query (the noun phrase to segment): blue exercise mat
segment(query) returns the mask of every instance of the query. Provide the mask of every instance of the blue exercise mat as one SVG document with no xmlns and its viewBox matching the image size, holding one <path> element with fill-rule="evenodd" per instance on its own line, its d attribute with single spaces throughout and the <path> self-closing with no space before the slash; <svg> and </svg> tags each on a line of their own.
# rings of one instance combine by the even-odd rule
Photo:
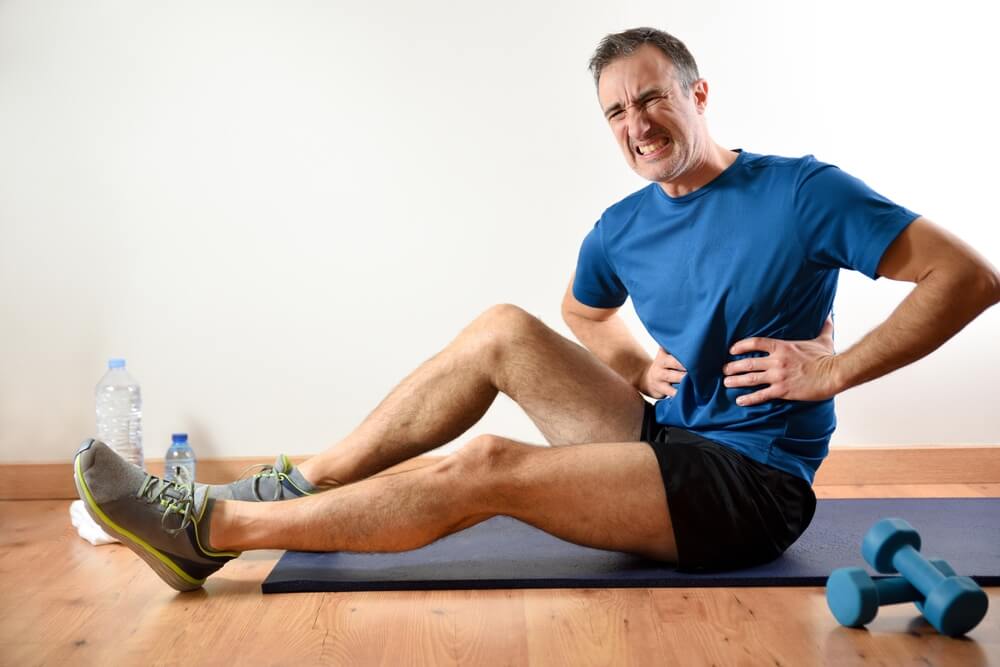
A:
<svg viewBox="0 0 1000 667">
<path fill-rule="evenodd" d="M 861 538 L 877 520 L 887 517 L 901 517 L 913 525 L 923 538 L 922 554 L 948 560 L 958 573 L 973 577 L 980 585 L 1000 585 L 1000 498 L 949 499 L 863 499 L 818 501 L 816 516 L 805 534 L 776 561 L 744 570 L 701 574 L 685 573 L 630 554 L 583 547 L 568 543 L 510 517 L 498 516 L 422 548 L 400 553 L 334 552 L 330 553 L 286 552 L 261 586 L 264 593 L 338 591 L 540 588 L 775 586 L 822 586 L 833 569 L 846 566 L 866 566 L 860 554 Z"/>
</svg>

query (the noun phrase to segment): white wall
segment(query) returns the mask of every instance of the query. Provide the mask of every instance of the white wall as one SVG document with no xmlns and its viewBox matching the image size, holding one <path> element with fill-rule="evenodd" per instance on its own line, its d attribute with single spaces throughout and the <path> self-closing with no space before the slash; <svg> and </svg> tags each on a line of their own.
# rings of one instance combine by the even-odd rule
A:
<svg viewBox="0 0 1000 667">
<path fill-rule="evenodd" d="M 0 12 L 0 461 L 64 461 L 93 429 L 93 389 L 109 356 L 125 356 L 144 389 L 146 452 L 161 456 L 172 430 L 188 430 L 202 457 L 314 452 L 344 436 L 412 368 L 438 351 L 463 325 L 494 302 L 516 302 L 568 336 L 558 310 L 582 238 L 605 207 L 645 184 L 625 166 L 599 113 L 585 63 L 603 34 L 643 24 L 666 28 L 687 42 L 711 86 L 709 124 L 721 144 L 763 153 L 806 154 L 840 165 L 894 200 L 948 227 L 998 264 L 1000 244 L 995 218 L 996 85 L 992 24 L 976 3 L 953 2 L 922 9 L 910 3 L 576 2 L 185 2 L 6 0 Z M 999 442 L 997 392 L 1000 309 L 992 309 L 927 360 L 837 398 L 841 425 L 834 443 Z M 882 320 L 910 287 L 845 274 L 836 306 L 841 349 Z M 489 431 L 541 444 L 543 437 L 504 396 L 466 438 Z M 655 347 L 627 305 L 625 319 L 651 353 Z"/>
</svg>

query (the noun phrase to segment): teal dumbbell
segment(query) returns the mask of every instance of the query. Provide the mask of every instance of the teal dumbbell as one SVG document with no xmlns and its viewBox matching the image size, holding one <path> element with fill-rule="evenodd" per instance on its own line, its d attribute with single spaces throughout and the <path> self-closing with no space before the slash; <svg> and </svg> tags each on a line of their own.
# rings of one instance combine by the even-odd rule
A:
<svg viewBox="0 0 1000 667">
<path fill-rule="evenodd" d="M 862 554 L 866 561 L 877 571 L 884 574 L 899 573 L 924 596 L 923 613 L 930 624 L 943 634 L 950 636 L 961 636 L 973 628 L 984 618 L 988 605 L 988 598 L 985 593 L 971 578 L 944 574 L 919 553 L 921 542 L 919 535 L 911 525 L 901 518 L 882 519 L 870 529 L 863 539 Z"/>
<path fill-rule="evenodd" d="M 880 606 L 909 602 L 915 602 L 922 613 L 923 594 L 902 576 L 875 580 L 862 568 L 851 567 L 837 569 L 828 578 L 826 588 L 826 596 L 829 608 L 837 620 L 843 625 L 851 627 L 860 627 L 866 625 L 876 617 Z M 953 576 L 956 574 L 945 560 L 932 560 L 931 562 L 944 576 Z"/>
</svg>

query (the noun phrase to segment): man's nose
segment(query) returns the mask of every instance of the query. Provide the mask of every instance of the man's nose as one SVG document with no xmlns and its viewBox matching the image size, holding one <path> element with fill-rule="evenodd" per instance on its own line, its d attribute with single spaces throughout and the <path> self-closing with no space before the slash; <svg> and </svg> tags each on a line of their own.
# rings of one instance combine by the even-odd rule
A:
<svg viewBox="0 0 1000 667">
<path fill-rule="evenodd" d="M 648 117 L 644 110 L 638 109 L 630 110 L 628 121 L 629 127 L 629 135 L 633 142 L 639 141 L 647 136 L 651 127 Z"/>
</svg>

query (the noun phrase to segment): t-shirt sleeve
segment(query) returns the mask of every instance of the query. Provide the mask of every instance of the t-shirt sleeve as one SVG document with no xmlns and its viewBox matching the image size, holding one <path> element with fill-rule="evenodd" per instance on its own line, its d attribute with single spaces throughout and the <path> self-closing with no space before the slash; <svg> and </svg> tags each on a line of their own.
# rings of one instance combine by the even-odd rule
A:
<svg viewBox="0 0 1000 667">
<path fill-rule="evenodd" d="M 628 292 L 607 258 L 601 233 L 600 221 L 598 221 L 585 238 L 580 249 L 573 287 L 573 295 L 580 303 L 597 308 L 611 308 L 621 306 L 627 298 Z"/>
<path fill-rule="evenodd" d="M 797 215 L 799 238 L 808 259 L 822 266 L 858 270 L 873 279 L 878 279 L 877 268 L 884 253 L 906 226 L 919 216 L 914 212 L 896 204 L 874 191 L 862 181 L 829 164 L 825 164 L 812 159 L 806 164 L 795 191 L 795 206 Z"/>
</svg>

